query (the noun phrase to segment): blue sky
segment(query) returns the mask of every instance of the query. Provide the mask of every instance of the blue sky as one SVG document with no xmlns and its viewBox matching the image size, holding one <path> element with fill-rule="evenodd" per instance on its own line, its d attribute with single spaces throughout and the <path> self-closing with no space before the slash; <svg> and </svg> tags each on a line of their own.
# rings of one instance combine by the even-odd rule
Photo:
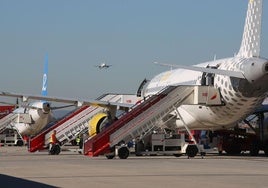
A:
<svg viewBox="0 0 268 188">
<path fill-rule="evenodd" d="M 1 26 L 0 33 L 0 60 L 2 67 L 0 71 L 0 90 L 22 93 L 40 94 L 44 59 L 45 53 L 48 53 L 49 62 L 48 95 L 53 96 L 59 96 L 75 98 L 88 98 L 93 99 L 104 93 L 135 93 L 141 81 L 145 78 L 151 78 L 167 68 L 154 65 L 154 61 L 176 64 L 184 64 L 191 65 L 214 59 L 213 58 L 216 53 L 217 58 L 230 57 L 239 50 L 247 7 L 247 0 L 227 0 L 223 1 L 217 0 L 189 0 L 185 1 L 179 0 L 137 0 L 133 1 L 129 0 L 82 0 L 78 1 L 70 0 L 48 0 L 44 1 L 32 0 L 0 0 L 0 22 Z M 268 4 L 265 0 L 263 14 L 262 49 L 260 54 L 264 57 L 268 57 Z M 100 70 L 93 66 L 103 62 L 114 65 L 110 68 L 105 70 Z"/>
</svg>

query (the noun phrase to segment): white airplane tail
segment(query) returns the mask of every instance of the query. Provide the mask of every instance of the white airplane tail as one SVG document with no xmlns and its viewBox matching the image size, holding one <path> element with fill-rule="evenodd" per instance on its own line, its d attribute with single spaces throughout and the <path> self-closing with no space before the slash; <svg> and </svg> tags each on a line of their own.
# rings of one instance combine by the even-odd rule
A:
<svg viewBox="0 0 268 188">
<path fill-rule="evenodd" d="M 263 0 L 249 0 L 248 6 L 247 15 L 245 23 L 243 36 L 241 46 L 239 52 L 237 56 L 249 58 L 247 57 L 259 57 L 260 55 L 260 43 L 261 29 L 262 9 Z"/>
</svg>

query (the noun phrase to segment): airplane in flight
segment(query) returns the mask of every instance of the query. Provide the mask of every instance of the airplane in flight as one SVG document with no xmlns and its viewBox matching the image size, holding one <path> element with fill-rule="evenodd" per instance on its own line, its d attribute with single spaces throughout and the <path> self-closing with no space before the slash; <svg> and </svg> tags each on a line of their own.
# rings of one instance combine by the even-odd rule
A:
<svg viewBox="0 0 268 188">
<path fill-rule="evenodd" d="M 104 69 L 106 69 L 112 66 L 113 65 L 109 65 L 105 63 L 102 63 L 98 65 L 94 65 L 97 67 L 100 69 L 106 68 Z"/>
<path fill-rule="evenodd" d="M 172 67 L 174 69 L 163 72 L 157 75 L 147 83 L 141 93 L 143 97 L 154 95 L 168 86 L 189 85 L 207 85 L 212 86 L 219 90 L 221 95 L 221 99 L 225 105 L 221 106 L 187 105 L 183 105 L 174 110 L 170 115 L 175 117 L 169 121 L 167 127 L 175 129 L 184 129 L 186 124 L 189 129 L 196 130 L 214 130 L 232 127 L 238 122 L 246 117 L 254 111 L 263 101 L 267 97 L 268 87 L 268 59 L 260 57 L 261 28 L 263 0 L 249 0 L 243 35 L 239 52 L 233 57 L 215 60 L 198 64 L 193 66 L 177 65 L 165 63 L 155 63 L 160 65 Z M 61 102 L 82 105 L 94 105 L 110 109 L 110 107 L 125 104 L 112 103 L 104 101 L 90 100 L 68 99 L 44 96 L 25 95 L 6 92 L 0 92 L 1 96 L 23 97 L 40 100 Z M 45 102 L 39 105 L 49 108 Z M 113 111 L 111 116 L 112 118 L 115 114 Z M 95 121 L 99 124 L 102 122 Z"/>
</svg>

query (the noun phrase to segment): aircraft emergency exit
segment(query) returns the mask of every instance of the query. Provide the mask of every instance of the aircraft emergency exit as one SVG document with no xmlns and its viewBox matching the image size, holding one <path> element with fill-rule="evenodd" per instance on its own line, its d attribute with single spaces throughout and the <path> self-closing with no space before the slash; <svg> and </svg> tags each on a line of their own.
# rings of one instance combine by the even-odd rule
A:
<svg viewBox="0 0 268 188">
<path fill-rule="evenodd" d="M 141 92 L 144 97 L 153 95 L 169 86 L 188 85 L 209 85 L 214 87 L 220 91 L 221 99 L 225 104 L 224 106 L 183 105 L 176 109 L 170 114 L 171 118 L 167 125 L 169 128 L 184 128 L 186 124 L 189 129 L 210 129 L 212 130 L 226 128 L 233 126 L 239 121 L 253 112 L 263 101 L 267 95 L 268 87 L 268 59 L 260 57 L 261 26 L 262 16 L 262 10 L 263 0 L 249 0 L 248 7 L 242 40 L 239 53 L 233 57 L 211 61 L 191 66 L 172 65 L 165 63 L 157 63 L 161 65 L 176 67 L 178 68 L 163 72 L 153 78 Z M 108 108 L 118 105 L 124 106 L 126 104 L 111 103 L 103 101 L 93 100 L 68 99 L 44 96 L 22 95 L 5 92 L 1 92 L 0 95 L 4 96 L 23 97 L 34 99 L 70 103 L 80 105 L 95 105 Z M 96 126 L 102 122 L 96 121 Z"/>
</svg>

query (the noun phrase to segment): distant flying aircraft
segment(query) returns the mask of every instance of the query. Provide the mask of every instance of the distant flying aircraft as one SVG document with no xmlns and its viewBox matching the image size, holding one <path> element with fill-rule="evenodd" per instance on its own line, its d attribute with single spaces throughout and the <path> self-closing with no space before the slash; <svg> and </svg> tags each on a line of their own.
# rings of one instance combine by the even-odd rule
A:
<svg viewBox="0 0 268 188">
<path fill-rule="evenodd" d="M 100 65 L 94 65 L 100 69 L 106 68 L 104 69 L 106 69 L 110 67 L 111 66 L 113 65 L 109 65 L 105 63 L 101 63 Z"/>
<path fill-rule="evenodd" d="M 177 68 L 172 70 L 163 72 L 155 76 L 142 91 L 143 97 L 153 95 L 162 90 L 168 86 L 189 85 L 209 85 L 219 90 L 221 99 L 225 105 L 221 106 L 189 105 L 183 105 L 174 110 L 170 115 L 175 118 L 168 122 L 168 127 L 183 129 L 187 125 L 189 129 L 195 130 L 199 129 L 204 130 L 215 130 L 235 126 L 237 122 L 251 114 L 263 101 L 266 98 L 268 90 L 268 59 L 260 57 L 261 24 L 263 0 L 249 0 L 247 13 L 242 40 L 239 52 L 233 57 L 206 62 L 192 66 L 186 66 L 157 63 L 166 66 Z M 78 103 L 82 105 L 95 105 L 108 108 L 115 104 L 103 101 L 95 100 L 87 100 L 83 101 L 76 99 L 69 99 L 41 96 L 26 96 L 30 98 L 49 101 L 65 102 L 74 104 Z M 22 95 L 5 92 L 0 92 L 0 95 L 18 97 Z M 104 63 L 97 67 L 101 68 L 107 68 L 111 66 Z M 99 118 L 96 124 L 96 126 L 104 120 Z M 228 30 L 232 28 L 225 28 Z"/>
</svg>

